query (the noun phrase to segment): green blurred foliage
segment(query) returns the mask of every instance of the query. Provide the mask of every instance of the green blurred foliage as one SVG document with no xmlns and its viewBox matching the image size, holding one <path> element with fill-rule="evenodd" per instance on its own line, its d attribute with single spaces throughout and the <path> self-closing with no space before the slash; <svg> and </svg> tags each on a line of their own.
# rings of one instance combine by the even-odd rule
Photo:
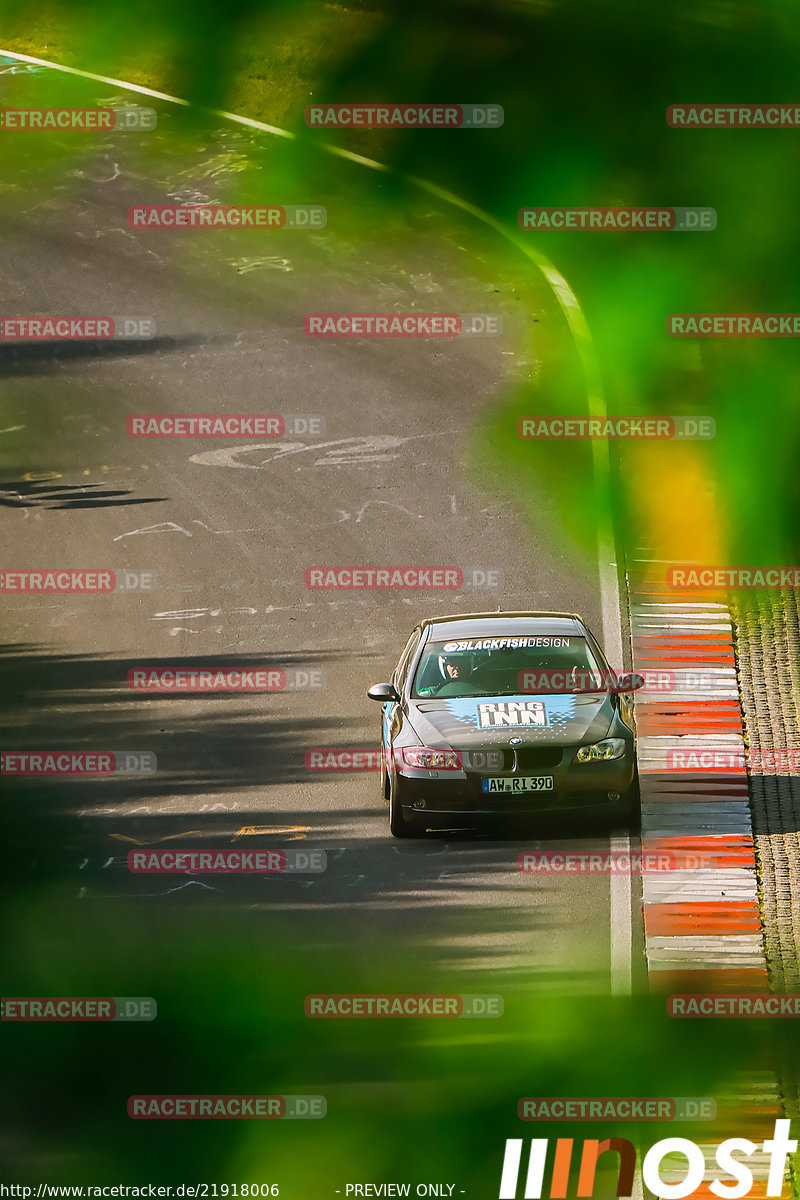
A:
<svg viewBox="0 0 800 1200">
<path fill-rule="evenodd" d="M 776 562 L 791 557 L 800 504 L 793 463 L 799 448 L 795 412 L 800 381 L 797 340 L 705 340 L 689 354 L 665 336 L 664 320 L 671 311 L 792 311 L 797 308 L 798 225 L 793 216 L 800 160 L 795 130 L 675 130 L 666 125 L 665 109 L 675 101 L 790 101 L 797 76 L 800 33 L 792 4 L 685 0 L 668 6 L 643 9 L 632 0 L 566 0 L 562 3 L 316 5 L 180 3 L 33 5 L 6 0 L 6 23 L 12 38 L 34 41 L 37 22 L 56 28 L 70 60 L 104 73 L 127 70 L 165 89 L 187 97 L 197 108 L 225 106 L 269 122 L 286 123 L 298 137 L 291 154 L 294 178 L 325 178 L 316 153 L 323 143 L 340 145 L 442 186 L 481 208 L 516 237 L 516 212 L 524 205 L 699 204 L 715 207 L 720 222 L 714 233 L 532 233 L 518 235 L 554 263 L 574 288 L 589 322 L 611 412 L 680 412 L 690 396 L 694 411 L 716 417 L 718 441 L 706 449 L 708 467 L 726 511 L 730 561 Z M 503 104 L 506 124 L 496 131 L 310 131 L 303 125 L 302 110 L 313 101 L 482 101 Z M 579 482 L 563 521 L 580 542 L 592 485 Z M 371 172 L 352 167 L 354 195 L 375 191 Z M 622 491 L 621 517 L 635 525 L 638 496 Z M 531 460 L 545 482 L 556 478 L 547 463 Z M 550 398 L 527 393 L 545 413 Z"/>
<path fill-rule="evenodd" d="M 422 978 L 411 946 L 401 937 L 385 953 L 367 954 L 344 945 L 310 949 L 282 937 L 280 913 L 239 912 L 237 927 L 202 900 L 164 905 L 120 929 L 120 914 L 110 906 L 80 906 L 80 924 L 44 890 L 19 897 L 6 938 L 5 995 L 151 995 L 158 1000 L 158 1017 L 152 1023 L 7 1025 L 3 1051 L 5 1137 L 15 1151 L 10 1178 L 29 1182 L 32 1174 L 60 1183 L 239 1181 L 281 1183 L 281 1195 L 304 1197 L 322 1185 L 367 1179 L 453 1180 L 495 1194 L 506 1137 L 621 1136 L 647 1146 L 665 1136 L 686 1136 L 696 1141 L 747 1133 L 724 1122 L 530 1123 L 517 1119 L 517 1101 L 523 1096 L 710 1096 L 722 1103 L 731 1079 L 773 1061 L 772 1022 L 755 1020 L 673 1020 L 666 1016 L 664 996 L 617 997 L 505 986 L 505 1016 L 489 1020 L 309 1020 L 302 1009 L 306 994 L 406 992 L 411 978 L 420 991 L 475 992 L 486 986 L 467 971 Z M 328 1115 L 320 1121 L 130 1121 L 125 1112 L 128 1095 L 164 1094 L 320 1094 L 327 1097 Z M 784 1021 L 780 1038 L 796 1043 L 794 1022 Z"/>
</svg>

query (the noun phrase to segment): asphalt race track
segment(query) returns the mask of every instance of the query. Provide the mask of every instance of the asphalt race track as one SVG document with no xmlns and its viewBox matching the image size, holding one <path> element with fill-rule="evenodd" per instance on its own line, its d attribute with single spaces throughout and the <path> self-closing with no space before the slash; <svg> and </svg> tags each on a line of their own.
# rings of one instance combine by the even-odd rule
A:
<svg viewBox="0 0 800 1200">
<path fill-rule="evenodd" d="M 256 937 L 268 941 L 275 925 L 296 944 L 408 945 L 432 977 L 456 971 L 486 992 L 508 984 L 607 990 L 611 983 L 609 878 L 531 879 L 516 870 L 517 853 L 534 844 L 529 833 L 503 839 L 447 834 L 401 845 L 390 837 L 375 770 L 314 772 L 305 767 L 308 749 L 376 751 L 379 711 L 364 695 L 369 684 L 389 677 L 413 624 L 426 614 L 525 609 L 577 611 L 603 636 L 596 558 L 552 537 L 559 496 L 540 488 L 541 522 L 532 519 L 514 484 L 520 468 L 480 470 L 482 437 L 509 379 L 531 370 L 513 286 L 487 284 L 486 271 L 452 236 L 374 240 L 363 253 L 337 234 L 331 215 L 325 231 L 217 232 L 131 230 L 125 220 L 129 205 L 190 194 L 143 174 L 142 161 L 119 139 L 92 152 L 67 188 L 16 188 L 7 200 L 4 274 L 7 312 L 87 312 L 146 317 L 157 334 L 130 342 L 4 345 L 0 365 L 13 405 L 14 427 L 2 432 L 3 561 L 32 569 L 75 565 L 152 573 L 153 590 L 94 596 L 8 596 L 3 690 L 12 742 L 20 749 L 122 749 L 156 754 L 156 773 L 108 780 L 22 780 L 11 808 L 15 871 L 47 880 L 49 900 L 79 921 L 90 906 L 111 906 L 122 926 L 167 927 L 189 913 L 253 922 Z M 133 845 L 249 846 L 326 849 L 328 871 L 308 877 L 131 875 L 124 856 Z M 504 336 L 472 339 L 311 339 L 302 330 L 306 312 L 411 310 L 502 313 Z M 273 439 L 136 439 L 126 433 L 126 418 L 142 413 L 271 413 L 322 418 L 324 432 Z M 131 668 L 277 665 L 318 684 L 271 694 L 163 695 L 130 692 L 125 681 Z M 305 569 L 322 564 L 459 566 L 467 581 L 458 591 L 320 591 L 305 587 Z M 520 276 L 545 320 L 558 324 L 553 297 L 529 264 L 519 261 Z M 219 144 L 181 157 L 181 179 L 203 178 L 203 163 L 227 149 L 222 129 Z M 570 829 L 557 845 L 607 845 L 608 831 Z M 537 494 L 533 469 L 524 488 Z"/>
</svg>

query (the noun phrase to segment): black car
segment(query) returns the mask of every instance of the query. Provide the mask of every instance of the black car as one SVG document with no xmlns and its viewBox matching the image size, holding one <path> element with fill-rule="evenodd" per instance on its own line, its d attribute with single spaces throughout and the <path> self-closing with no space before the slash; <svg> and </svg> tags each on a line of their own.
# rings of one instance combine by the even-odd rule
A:
<svg viewBox="0 0 800 1200">
<path fill-rule="evenodd" d="M 579 616 L 570 613 L 528 613 L 467 614 L 424 621 L 413 630 L 390 683 L 378 683 L 368 690 L 369 697 L 382 703 L 382 789 L 389 806 L 391 833 L 398 838 L 420 836 L 428 828 L 474 826 L 498 818 L 596 813 L 613 820 L 634 821 L 638 807 L 632 692 L 643 682 L 640 676 L 613 673 L 598 644 Z"/>
</svg>

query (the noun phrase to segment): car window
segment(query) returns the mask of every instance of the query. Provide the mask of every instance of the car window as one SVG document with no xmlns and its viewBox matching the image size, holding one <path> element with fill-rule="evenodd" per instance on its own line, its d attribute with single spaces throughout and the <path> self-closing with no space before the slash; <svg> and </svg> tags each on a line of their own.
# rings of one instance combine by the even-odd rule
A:
<svg viewBox="0 0 800 1200">
<path fill-rule="evenodd" d="M 417 628 L 412 634 L 402 654 L 396 670 L 394 678 L 395 685 L 401 692 L 404 685 L 409 664 L 412 659 L 420 640 L 421 631 Z"/>
<path fill-rule="evenodd" d="M 417 667 L 412 694 L 415 698 L 438 697 L 597 692 L 609 689 L 609 682 L 585 637 L 570 635 L 502 635 L 492 638 L 466 639 L 459 641 L 432 641 L 427 644 Z"/>
</svg>

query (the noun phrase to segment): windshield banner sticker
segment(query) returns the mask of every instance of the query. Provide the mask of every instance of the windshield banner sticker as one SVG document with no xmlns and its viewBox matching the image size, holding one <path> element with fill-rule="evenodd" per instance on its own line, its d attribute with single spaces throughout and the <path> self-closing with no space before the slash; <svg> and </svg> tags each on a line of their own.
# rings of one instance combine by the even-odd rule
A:
<svg viewBox="0 0 800 1200">
<path fill-rule="evenodd" d="M 475 650 L 491 650 L 516 648 L 539 647 L 544 648 L 555 647 L 570 648 L 570 638 L 558 636 L 519 636 L 517 637 L 501 637 L 446 642 L 442 648 L 444 653 L 451 653 Z"/>
</svg>

